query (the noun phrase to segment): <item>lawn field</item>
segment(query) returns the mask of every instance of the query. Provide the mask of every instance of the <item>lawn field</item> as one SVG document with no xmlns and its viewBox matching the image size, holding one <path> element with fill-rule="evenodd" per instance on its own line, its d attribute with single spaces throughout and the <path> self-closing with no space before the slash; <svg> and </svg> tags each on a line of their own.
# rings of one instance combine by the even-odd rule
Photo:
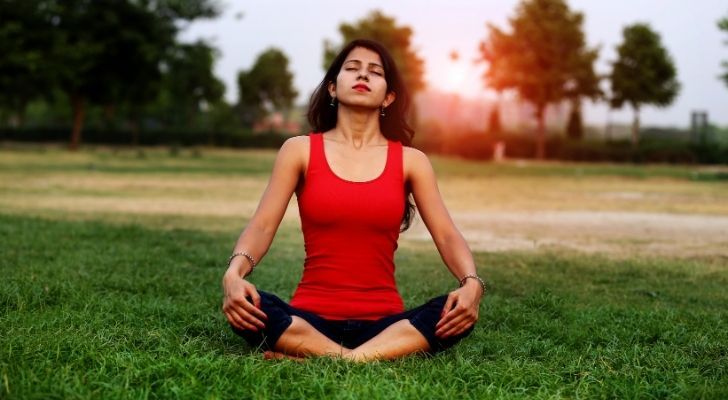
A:
<svg viewBox="0 0 728 400">
<path fill-rule="evenodd" d="M 74 154 L 52 146 L 4 145 L 0 152 L 0 399 L 117 398 L 391 399 L 528 398 L 728 398 L 728 168 L 718 167 L 507 162 L 492 164 L 432 157 L 443 199 L 473 251 L 479 271 L 491 288 L 481 304 L 480 319 L 473 334 L 449 351 L 431 358 L 418 357 L 359 365 L 330 359 L 266 361 L 229 330 L 222 312 L 220 282 L 227 256 L 264 190 L 275 155 L 274 151 L 190 150 L 89 148 Z M 456 287 L 419 217 L 410 231 L 403 233 L 396 256 L 398 286 L 408 308 Z M 259 288 L 289 299 L 301 275 L 304 249 L 294 197 L 272 245 L 251 279 Z"/>
</svg>

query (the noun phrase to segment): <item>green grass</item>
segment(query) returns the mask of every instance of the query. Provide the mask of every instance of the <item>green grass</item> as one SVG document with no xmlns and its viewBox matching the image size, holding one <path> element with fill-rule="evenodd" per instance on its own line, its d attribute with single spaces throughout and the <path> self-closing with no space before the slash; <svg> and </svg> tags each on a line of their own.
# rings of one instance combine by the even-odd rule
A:
<svg viewBox="0 0 728 400">
<path fill-rule="evenodd" d="M 475 162 L 471 160 L 456 160 L 439 157 L 433 157 L 433 166 L 440 174 L 471 177 L 563 177 L 576 179 L 594 177 L 618 177 L 643 180 L 650 178 L 668 178 L 693 181 L 699 181 L 718 182 L 728 180 L 728 169 L 723 166 L 705 168 L 700 166 L 656 164 L 643 165 L 624 163 L 601 163 L 557 162 L 518 161 L 510 160 L 504 163 L 493 163 Z"/>
<path fill-rule="evenodd" d="M 69 154 L 61 147 L 56 148 L 45 145 L 22 144 L 13 146 L 0 144 L 0 172 L 16 171 L 37 172 L 47 171 L 62 172 L 99 172 L 148 174 L 153 173 L 166 173 L 170 174 L 193 173 L 231 175 L 269 175 L 277 151 L 253 149 L 231 151 L 193 148 L 176 151 L 162 147 L 134 149 L 126 148 L 87 147 L 80 153 Z M 600 163 L 509 161 L 505 163 L 493 163 L 454 159 L 437 156 L 429 156 L 440 178 L 452 176 L 467 177 L 560 177 L 572 178 L 612 176 L 636 179 L 659 178 L 669 178 L 693 181 L 728 181 L 728 168 L 724 166 L 703 167 L 699 166 L 655 164 L 639 165 L 624 163 Z"/>
<path fill-rule="evenodd" d="M 573 253 L 475 253 L 480 273 L 486 277 L 491 289 L 481 306 L 481 318 L 473 334 L 451 350 L 432 358 L 419 357 L 361 365 L 326 359 L 313 359 L 306 362 L 265 361 L 229 330 L 220 309 L 222 266 L 237 234 L 174 229 L 159 230 L 133 225 L 62 221 L 0 214 L 0 398 L 46 399 L 59 398 L 379 398 L 599 398 L 728 398 L 728 273 L 724 259 L 683 261 L 649 258 L 619 261 Z M 407 306 L 414 306 L 433 296 L 445 293 L 455 284 L 435 251 L 400 248 L 397 253 L 397 279 Z M 300 276 L 303 252 L 297 232 L 289 228 L 279 234 L 251 280 L 260 288 L 289 298 Z"/>
<path fill-rule="evenodd" d="M 246 150 L 236 151 L 215 151 L 214 157 L 206 156 L 206 151 L 197 149 L 186 149 L 176 154 L 161 148 L 143 148 L 138 150 L 106 148 L 86 149 L 78 153 L 69 153 L 59 148 L 30 146 L 9 150 L 0 148 L 1 159 L 0 164 L 0 172 L 18 172 L 35 173 L 51 171 L 77 173 L 100 172 L 146 174 L 160 173 L 165 174 L 178 174 L 182 173 L 232 175 L 238 174 L 253 175 L 269 175 L 275 156 L 275 151 Z"/>
</svg>

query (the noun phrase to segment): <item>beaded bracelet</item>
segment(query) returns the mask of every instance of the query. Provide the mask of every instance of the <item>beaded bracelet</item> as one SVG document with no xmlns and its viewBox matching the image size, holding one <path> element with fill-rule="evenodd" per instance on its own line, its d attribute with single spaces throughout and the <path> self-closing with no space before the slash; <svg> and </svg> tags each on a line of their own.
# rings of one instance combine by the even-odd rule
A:
<svg viewBox="0 0 728 400">
<path fill-rule="evenodd" d="M 473 278 L 478 280 L 481 286 L 484 295 L 486 291 L 486 286 L 484 281 L 478 275 L 474 274 L 470 274 L 465 276 L 459 281 L 459 286 L 462 287 L 465 283 L 465 281 L 469 278 Z"/>
<path fill-rule="evenodd" d="M 255 268 L 257 264 L 256 262 L 251 255 L 244 251 L 242 252 L 235 253 L 230 256 L 228 260 L 228 267 L 229 269 L 231 263 L 234 258 L 238 256 L 242 256 L 246 257 L 249 261 L 251 265 L 251 269 L 242 277 L 244 278 L 251 274 Z"/>
</svg>

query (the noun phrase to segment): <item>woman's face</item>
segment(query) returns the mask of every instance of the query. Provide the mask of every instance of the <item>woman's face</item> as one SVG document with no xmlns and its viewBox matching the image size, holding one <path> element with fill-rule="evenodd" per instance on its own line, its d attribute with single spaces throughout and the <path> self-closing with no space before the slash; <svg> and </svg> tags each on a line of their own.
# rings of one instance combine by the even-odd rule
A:
<svg viewBox="0 0 728 400">
<path fill-rule="evenodd" d="M 387 94 L 387 85 L 384 74 L 385 74 L 380 56 L 375 52 L 362 47 L 355 47 L 347 56 L 336 79 L 336 86 L 329 85 L 329 94 L 336 97 L 341 104 L 349 106 L 361 106 L 376 109 L 382 106 L 387 107 L 394 99 L 394 93 Z"/>
</svg>

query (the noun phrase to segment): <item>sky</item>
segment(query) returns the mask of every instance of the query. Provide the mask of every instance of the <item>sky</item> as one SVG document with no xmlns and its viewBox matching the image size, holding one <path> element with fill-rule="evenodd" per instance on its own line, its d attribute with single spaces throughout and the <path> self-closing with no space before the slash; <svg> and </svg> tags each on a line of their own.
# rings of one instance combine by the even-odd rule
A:
<svg viewBox="0 0 728 400">
<path fill-rule="evenodd" d="M 272 47 L 282 50 L 289 59 L 289 70 L 294 74 L 294 86 L 299 93 L 296 104 L 304 104 L 325 73 L 322 64 L 324 40 L 339 44 L 342 40 L 338 28 L 341 23 L 354 23 L 375 9 L 395 18 L 397 25 L 406 25 L 413 29 L 412 46 L 425 63 L 425 79 L 430 89 L 457 93 L 466 98 L 481 99 L 493 96 L 480 79 L 484 66 L 470 62 L 478 57 L 478 45 L 487 35 L 486 22 L 507 30 L 508 17 L 512 17 L 519 0 L 391 0 L 387 1 L 363 0 L 357 2 L 321 0 L 255 0 L 245 1 L 221 0 L 223 12 L 217 19 L 196 21 L 186 26 L 180 37 L 184 42 L 204 38 L 220 50 L 214 73 L 227 85 L 226 98 L 232 102 L 237 100 L 236 78 L 239 71 L 251 68 L 259 54 Z M 724 0 L 568 0 L 570 8 L 585 15 L 584 29 L 589 47 L 599 46 L 601 50 L 596 67 L 598 73 L 609 73 L 611 62 L 616 59 L 616 46 L 622 41 L 622 27 L 638 22 L 646 22 L 661 35 L 662 42 L 674 60 L 682 87 L 680 94 L 670 107 L 663 108 L 645 106 L 640 114 L 643 125 L 688 127 L 692 110 L 707 111 L 711 123 L 728 126 L 728 88 L 718 77 L 723 69 L 721 62 L 728 59 L 728 34 L 717 29 L 717 20 L 728 15 L 728 3 Z M 605 105 L 586 102 L 584 110 L 586 123 L 603 126 L 609 119 L 614 123 L 631 123 L 633 113 L 628 108 L 609 112 Z M 458 51 L 459 61 L 450 60 L 451 51 Z"/>
</svg>

